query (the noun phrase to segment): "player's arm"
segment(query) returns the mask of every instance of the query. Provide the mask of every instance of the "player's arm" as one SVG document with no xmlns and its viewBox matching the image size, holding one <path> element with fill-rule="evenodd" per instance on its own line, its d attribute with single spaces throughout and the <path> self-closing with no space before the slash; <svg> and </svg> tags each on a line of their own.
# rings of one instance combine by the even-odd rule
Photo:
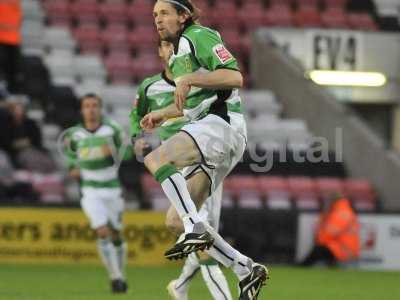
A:
<svg viewBox="0 0 400 300">
<path fill-rule="evenodd" d="M 224 45 L 220 36 L 215 33 L 210 32 L 206 32 L 203 34 L 186 38 L 195 50 L 194 54 L 198 62 L 206 69 L 210 71 L 209 73 L 193 73 L 184 75 L 176 79 L 176 83 L 175 100 L 178 108 L 182 109 L 192 86 L 202 88 L 217 90 L 227 90 L 235 88 L 241 88 L 243 85 L 243 78 L 241 73 L 240 73 L 237 61 L 234 57 Z"/>
<path fill-rule="evenodd" d="M 76 142 L 73 140 L 72 135 L 73 130 L 71 129 L 67 134 L 63 142 L 64 144 L 64 151 L 63 151 L 66 158 L 66 164 L 68 171 L 70 177 L 74 179 L 79 181 L 80 179 L 80 172 L 77 154 L 76 153 L 77 149 L 76 148 Z"/>
<path fill-rule="evenodd" d="M 154 128 L 158 127 L 164 122 L 169 119 L 175 118 L 183 116 L 183 114 L 181 110 L 179 110 L 175 103 L 173 103 L 168 106 L 164 108 L 159 110 L 153 111 L 144 116 L 140 123 L 141 126 L 144 130 L 149 131 L 153 130 Z"/>
<path fill-rule="evenodd" d="M 137 139 L 140 138 L 143 132 L 142 128 L 140 125 L 140 123 L 142 119 L 147 113 L 149 109 L 146 99 L 145 90 L 145 86 L 144 81 L 139 87 L 134 106 L 130 114 L 130 135 L 133 142 Z"/>
</svg>

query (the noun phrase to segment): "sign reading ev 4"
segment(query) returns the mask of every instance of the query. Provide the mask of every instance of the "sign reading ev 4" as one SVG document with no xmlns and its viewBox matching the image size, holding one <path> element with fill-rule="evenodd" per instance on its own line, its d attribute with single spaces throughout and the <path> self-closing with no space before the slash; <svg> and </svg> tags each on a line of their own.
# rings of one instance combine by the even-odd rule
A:
<svg viewBox="0 0 400 300">
<path fill-rule="evenodd" d="M 308 57 L 307 65 L 309 69 L 320 70 L 330 70 L 353 71 L 358 69 L 359 50 L 361 38 L 360 33 L 349 31 L 322 31 L 315 30 L 307 32 L 308 45 L 312 47 L 309 52 L 310 54 Z"/>
</svg>

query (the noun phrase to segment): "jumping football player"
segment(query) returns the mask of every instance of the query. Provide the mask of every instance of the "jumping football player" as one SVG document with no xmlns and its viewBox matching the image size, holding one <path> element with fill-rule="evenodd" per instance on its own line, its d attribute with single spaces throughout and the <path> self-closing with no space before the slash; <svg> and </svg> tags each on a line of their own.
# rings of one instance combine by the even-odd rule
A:
<svg viewBox="0 0 400 300">
<path fill-rule="evenodd" d="M 240 280 L 240 299 L 256 300 L 268 277 L 267 267 L 256 263 L 229 245 L 214 229 L 201 219 L 197 209 L 201 207 L 210 194 L 216 190 L 242 157 L 246 146 L 247 132 L 242 110 L 238 89 L 242 87 L 243 79 L 237 65 L 237 61 L 224 45 L 218 32 L 195 24 L 197 16 L 195 6 L 188 0 L 160 0 L 155 3 L 153 11 L 156 27 L 161 39 L 170 42 L 174 45 L 174 51 L 169 61 L 169 66 L 176 85 L 175 94 L 175 103 L 161 110 L 149 113 L 140 121 L 143 129 L 152 130 L 166 120 L 184 115 L 190 119 L 190 123 L 182 127 L 181 131 L 173 136 L 145 157 L 145 165 L 161 185 L 166 195 L 173 205 L 177 217 L 169 216 L 175 223 L 175 231 L 184 230 L 174 247 L 166 252 L 165 256 L 170 259 L 186 258 L 190 253 L 205 249 L 212 257 L 233 270 Z M 200 163 L 203 169 L 186 180 L 184 175 L 178 170 L 187 167 L 196 168 Z"/>
<path fill-rule="evenodd" d="M 143 155 L 150 146 L 144 137 L 140 123 L 141 119 L 149 112 L 161 109 L 174 103 L 174 97 L 175 85 L 170 69 L 169 71 L 168 62 L 173 50 L 173 45 L 165 41 L 161 41 L 159 47 L 159 55 L 164 63 L 165 67 L 162 73 L 145 79 L 139 87 L 136 104 L 130 115 L 131 123 L 131 135 L 135 140 L 135 154 Z M 188 290 L 190 282 L 200 268 L 204 280 L 214 300 L 231 300 L 232 298 L 227 282 L 217 262 L 204 253 L 197 254 L 193 253 L 187 258 L 181 274 L 179 278 L 170 282 L 167 289 L 172 298 L 176 300 L 188 300 Z M 221 209 L 222 184 L 202 207 L 200 213 L 204 220 L 210 223 L 213 228 L 218 231 L 220 213 Z M 188 123 L 188 119 L 183 117 L 165 121 L 160 128 L 158 128 L 157 133 L 161 141 L 165 141 L 178 132 L 182 127 Z M 173 223 L 171 227 L 167 221 L 167 226 L 173 228 Z M 169 209 L 170 213 L 175 211 Z M 200 164 L 198 170 L 200 170 Z"/>
</svg>

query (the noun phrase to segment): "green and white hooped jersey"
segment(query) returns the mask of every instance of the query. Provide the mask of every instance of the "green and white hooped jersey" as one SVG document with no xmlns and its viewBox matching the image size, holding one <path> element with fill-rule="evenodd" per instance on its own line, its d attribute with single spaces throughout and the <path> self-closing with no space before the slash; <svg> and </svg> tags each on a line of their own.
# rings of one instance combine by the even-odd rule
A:
<svg viewBox="0 0 400 300">
<path fill-rule="evenodd" d="M 182 34 L 173 54 L 168 62 L 176 83 L 180 77 L 192 73 L 206 73 L 214 71 L 218 69 L 226 69 L 239 70 L 237 61 L 224 45 L 220 35 L 217 31 L 199 25 L 193 24 L 186 28 Z M 191 120 L 197 120 L 211 113 L 221 117 L 228 121 L 232 118 L 240 119 L 244 116 L 238 116 L 238 114 L 242 115 L 242 107 L 238 89 L 226 90 L 211 90 L 192 87 L 187 99 L 184 110 L 184 114 Z"/>
<path fill-rule="evenodd" d="M 139 87 L 135 107 L 131 112 L 130 116 L 131 128 L 130 130 L 131 136 L 138 136 L 142 131 L 140 124 L 141 120 L 147 113 L 167 107 L 174 102 L 175 83 L 167 78 L 163 72 L 154 76 L 145 79 Z M 180 118 L 170 119 L 165 122 L 156 130 L 161 140 L 165 140 L 178 132 L 182 127 L 188 123 L 188 119 L 184 117 L 178 117 Z"/>
<path fill-rule="evenodd" d="M 69 168 L 79 168 L 81 175 L 81 188 L 89 187 L 96 188 L 120 188 L 120 183 L 118 176 L 118 168 L 116 164 L 115 158 L 120 157 L 119 152 L 123 142 L 123 130 L 119 124 L 107 118 L 104 118 L 100 127 L 94 132 L 87 131 L 82 124 L 70 128 L 66 136 L 69 146 L 66 151 L 68 159 L 68 164 Z"/>
</svg>

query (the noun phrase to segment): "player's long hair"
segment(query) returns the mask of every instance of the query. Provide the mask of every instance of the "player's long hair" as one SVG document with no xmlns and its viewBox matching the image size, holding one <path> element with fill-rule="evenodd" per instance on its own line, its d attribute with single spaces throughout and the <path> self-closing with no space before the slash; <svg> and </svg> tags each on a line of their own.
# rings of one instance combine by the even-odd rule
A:
<svg viewBox="0 0 400 300">
<path fill-rule="evenodd" d="M 180 3 L 191 11 L 191 14 L 188 20 L 186 21 L 185 26 L 186 27 L 192 24 L 200 24 L 199 20 L 201 16 L 201 10 L 195 5 L 193 0 L 173 0 Z M 178 14 L 183 14 L 188 12 L 183 8 L 183 7 L 173 3 L 169 3 L 177 10 Z"/>
</svg>

